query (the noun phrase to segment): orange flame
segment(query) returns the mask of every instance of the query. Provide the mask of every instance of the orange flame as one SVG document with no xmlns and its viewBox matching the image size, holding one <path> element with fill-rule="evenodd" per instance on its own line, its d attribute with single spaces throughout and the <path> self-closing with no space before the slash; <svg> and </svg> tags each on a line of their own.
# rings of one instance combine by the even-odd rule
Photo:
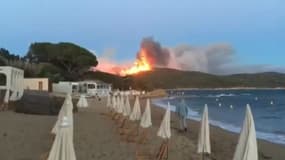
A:
<svg viewBox="0 0 285 160">
<path fill-rule="evenodd" d="M 148 71 L 152 69 L 152 66 L 149 59 L 147 57 L 144 49 L 141 49 L 140 53 L 139 53 L 138 57 L 134 63 L 135 64 L 131 67 L 127 69 L 123 69 L 120 74 L 124 76 L 125 75 L 130 75 L 140 73 L 138 72 Z"/>
</svg>

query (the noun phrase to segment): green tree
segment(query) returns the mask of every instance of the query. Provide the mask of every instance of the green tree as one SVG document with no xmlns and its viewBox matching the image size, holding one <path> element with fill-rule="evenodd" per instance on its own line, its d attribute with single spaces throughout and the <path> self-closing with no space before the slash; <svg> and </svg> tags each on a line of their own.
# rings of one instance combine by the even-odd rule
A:
<svg viewBox="0 0 285 160">
<path fill-rule="evenodd" d="M 8 61 L 17 61 L 21 59 L 19 55 L 17 55 L 10 53 L 7 49 L 3 48 L 0 48 L 0 56 L 4 58 Z"/>
<path fill-rule="evenodd" d="M 56 66 L 57 67 L 63 71 L 64 77 L 69 80 L 73 80 L 77 79 L 79 75 L 83 72 L 87 71 L 91 66 L 97 66 L 98 62 L 96 56 L 92 53 L 86 49 L 71 43 L 60 43 L 56 44 L 48 43 L 33 43 L 29 48 L 29 50 L 26 56 L 26 60 L 33 63 L 49 63 Z"/>
</svg>

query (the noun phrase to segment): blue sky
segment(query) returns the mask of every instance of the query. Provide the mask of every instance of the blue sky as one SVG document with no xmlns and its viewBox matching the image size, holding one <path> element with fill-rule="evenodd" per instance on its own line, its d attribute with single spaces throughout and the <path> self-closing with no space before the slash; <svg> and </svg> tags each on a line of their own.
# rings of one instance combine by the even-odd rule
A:
<svg viewBox="0 0 285 160">
<path fill-rule="evenodd" d="M 57 42 L 66 41 L 76 43 L 86 48 L 94 50 L 98 53 L 102 53 L 104 49 L 111 48 L 116 49 L 116 56 L 117 60 L 133 59 L 139 48 L 140 41 L 144 37 L 152 36 L 164 46 L 174 47 L 180 44 L 186 44 L 202 46 L 218 43 L 226 43 L 232 45 L 235 50 L 236 59 L 238 64 L 266 64 L 281 67 L 285 67 L 284 61 L 285 57 L 285 0 L 238 0 L 234 1 L 226 0 L 202 0 L 198 1 L 190 0 L 119 0 L 107 0 L 101 1 L 89 0 L 0 0 L 0 47 L 6 48 L 12 52 L 23 55 L 27 52 L 29 45 L 33 42 L 44 41 Z"/>
</svg>

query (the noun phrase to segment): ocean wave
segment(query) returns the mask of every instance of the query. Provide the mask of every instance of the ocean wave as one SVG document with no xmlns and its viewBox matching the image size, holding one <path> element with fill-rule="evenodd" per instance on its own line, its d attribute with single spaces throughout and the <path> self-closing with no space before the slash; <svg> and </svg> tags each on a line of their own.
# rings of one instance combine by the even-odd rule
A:
<svg viewBox="0 0 285 160">
<path fill-rule="evenodd" d="M 196 95 L 186 95 L 182 97 L 189 98 L 197 98 L 202 96 Z"/>
<path fill-rule="evenodd" d="M 234 94 L 229 93 L 231 94 L 226 94 L 222 93 L 222 94 L 213 95 L 209 95 L 205 97 L 214 98 L 227 97 L 237 96 L 238 95 Z"/>
<path fill-rule="evenodd" d="M 285 136 L 284 134 L 280 134 L 280 132 L 276 133 L 270 133 L 266 132 L 256 131 L 256 134 L 257 138 L 268 141 L 273 143 L 280 144 L 285 144 Z M 210 124 L 212 124 L 212 125 L 223 129 L 234 133 L 238 133 L 239 134 L 241 129 L 240 127 L 234 126 L 234 125 L 222 122 L 213 120 L 210 120 Z"/>
<path fill-rule="evenodd" d="M 167 108 L 168 106 L 167 102 L 166 104 L 162 99 L 154 99 L 156 100 L 152 100 L 152 104 L 153 104 L 159 107 L 163 108 Z M 175 106 L 170 103 L 170 107 L 171 111 L 175 111 Z"/>
<path fill-rule="evenodd" d="M 245 96 L 251 96 L 253 94 L 247 93 L 243 93 L 240 95 Z"/>
<path fill-rule="evenodd" d="M 187 109 L 189 109 L 188 112 L 188 118 L 192 117 L 196 119 L 194 120 L 200 120 L 199 116 L 199 112 L 195 111 L 190 108 Z M 164 100 L 153 100 L 152 103 L 157 106 L 159 107 L 166 108 L 167 108 L 167 104 L 164 102 L 162 101 Z M 171 111 L 175 111 L 176 109 L 176 107 L 175 106 L 170 104 L 171 108 Z"/>
</svg>

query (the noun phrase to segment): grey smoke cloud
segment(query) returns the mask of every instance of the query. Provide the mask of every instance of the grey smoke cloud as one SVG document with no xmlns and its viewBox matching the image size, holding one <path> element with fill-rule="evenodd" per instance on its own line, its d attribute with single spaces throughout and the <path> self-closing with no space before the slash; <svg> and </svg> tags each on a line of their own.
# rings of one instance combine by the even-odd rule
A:
<svg viewBox="0 0 285 160">
<path fill-rule="evenodd" d="M 159 43 L 155 41 L 151 38 L 144 38 L 141 44 L 141 47 L 146 49 L 148 57 L 152 57 L 154 61 L 155 66 L 165 67 L 178 69 L 183 70 L 197 71 L 209 73 L 214 74 L 225 74 L 246 73 L 269 72 L 274 71 L 281 72 L 285 72 L 284 67 L 281 67 L 263 64 L 255 65 L 242 65 L 236 57 L 235 51 L 231 45 L 226 43 L 219 43 L 206 46 L 181 45 L 174 47 L 162 47 Z"/>
<path fill-rule="evenodd" d="M 224 44 L 220 43 L 222 44 L 216 44 L 204 47 L 199 47 L 187 45 L 181 45 L 173 48 L 169 48 L 170 52 L 172 55 L 172 64 L 168 67 L 186 70 L 198 71 L 210 73 L 218 73 L 222 71 L 226 65 L 230 64 L 234 62 L 234 51 L 232 47 L 228 44 Z"/>
<path fill-rule="evenodd" d="M 144 38 L 141 43 L 140 50 L 137 54 L 137 58 L 140 58 L 140 56 L 147 56 L 148 60 L 150 60 L 154 67 L 165 67 L 191 71 L 197 71 L 209 73 L 214 74 L 226 74 L 247 73 L 268 72 L 270 71 L 285 72 L 285 68 L 281 67 L 263 64 L 255 65 L 243 65 L 236 57 L 235 51 L 231 45 L 226 43 L 219 43 L 206 46 L 181 45 L 174 47 L 165 47 L 160 45 L 160 43 L 151 38 Z M 104 54 L 99 57 L 99 64 L 96 68 L 103 71 L 108 71 L 108 72 L 117 74 L 123 68 L 127 68 L 132 65 L 132 61 L 118 63 L 114 58 L 115 50 L 113 49 L 105 50 Z M 141 55 L 143 50 L 145 55 Z"/>
<path fill-rule="evenodd" d="M 224 43 L 219 44 L 215 44 L 208 46 L 203 47 L 199 47 L 187 45 L 181 45 L 173 48 L 169 48 L 170 52 L 172 56 L 172 64 L 166 67 L 181 69 L 182 70 L 187 70 L 204 72 L 214 74 L 227 74 L 246 73 L 269 72 L 285 72 L 284 67 L 281 67 L 264 64 L 254 65 L 241 65 L 236 57 L 235 52 L 232 46 L 228 44 Z"/>
<path fill-rule="evenodd" d="M 141 49 L 139 53 L 137 54 L 137 58 L 141 58 L 140 57 L 142 54 L 142 49 L 146 51 L 144 52 L 148 58 L 151 62 L 151 64 L 153 64 L 157 67 L 163 67 L 168 65 L 170 60 L 170 53 L 168 49 L 161 47 L 160 43 L 157 42 L 152 39 L 154 38 L 148 37 L 149 38 L 144 38 L 141 43 Z"/>
</svg>

